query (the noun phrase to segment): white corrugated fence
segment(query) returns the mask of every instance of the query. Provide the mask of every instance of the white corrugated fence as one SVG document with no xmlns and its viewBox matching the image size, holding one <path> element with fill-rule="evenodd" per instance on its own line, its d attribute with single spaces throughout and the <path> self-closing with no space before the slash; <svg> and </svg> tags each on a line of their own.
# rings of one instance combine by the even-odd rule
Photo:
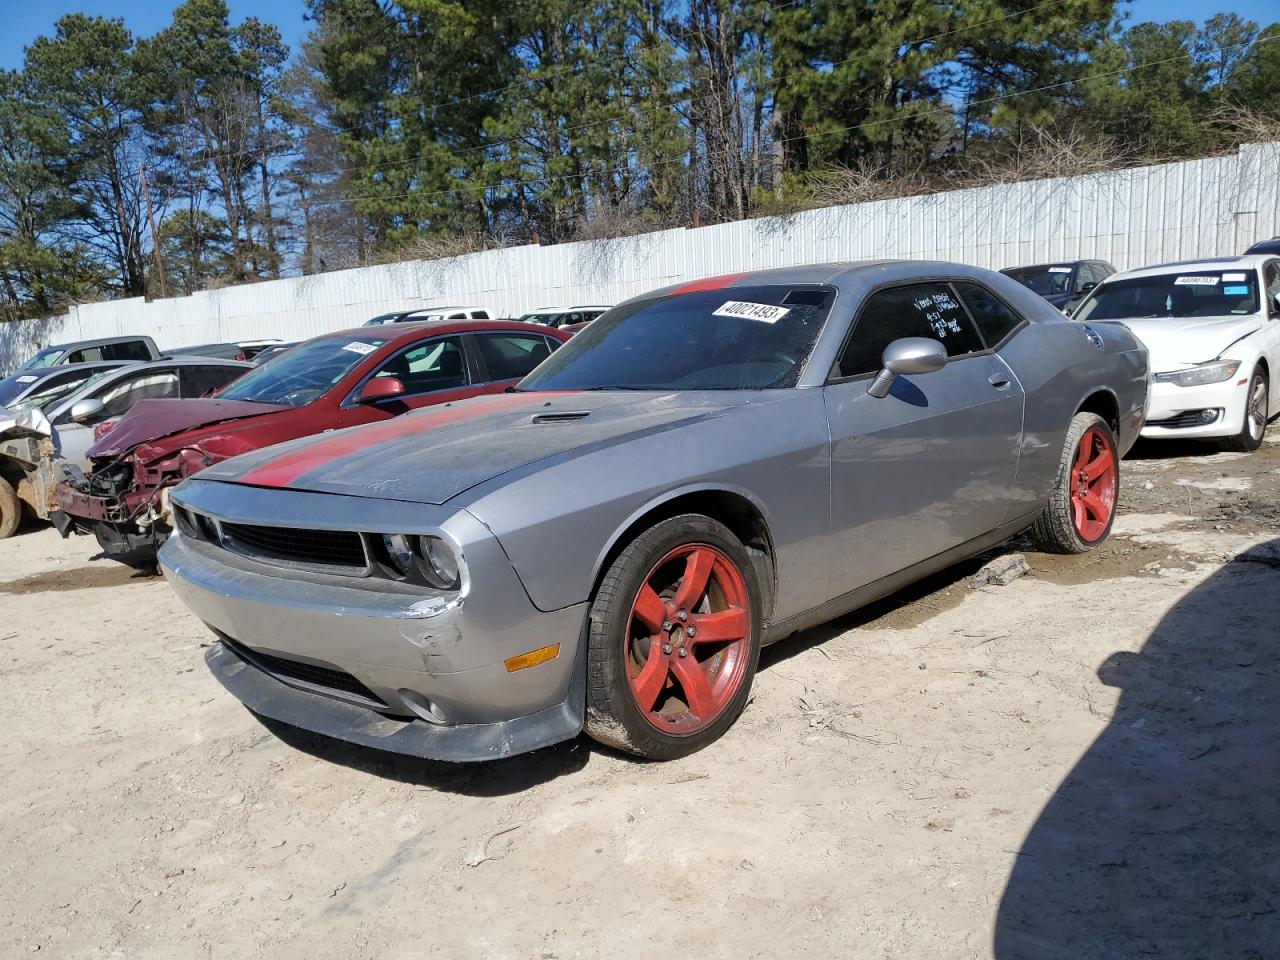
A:
<svg viewBox="0 0 1280 960">
<path fill-rule="evenodd" d="M 414 261 L 236 286 L 150 302 L 140 298 L 74 306 L 66 315 L 0 325 L 0 370 L 10 368 L 45 344 L 95 337 L 147 333 L 165 350 L 193 344 L 263 338 L 297 340 L 361 323 L 379 312 L 432 305 L 475 304 L 491 307 L 501 316 L 515 316 L 540 306 L 579 303 L 612 303 L 663 285 L 716 274 L 805 263 L 882 258 L 945 259 L 993 268 L 1057 260 L 1101 258 L 1123 269 L 1173 260 L 1236 254 L 1256 240 L 1280 234 L 1280 143 L 1246 145 L 1233 155 L 1070 178 L 1024 182 L 814 210 L 789 216 L 657 232 L 622 239 L 507 248 L 433 261 Z"/>
</svg>

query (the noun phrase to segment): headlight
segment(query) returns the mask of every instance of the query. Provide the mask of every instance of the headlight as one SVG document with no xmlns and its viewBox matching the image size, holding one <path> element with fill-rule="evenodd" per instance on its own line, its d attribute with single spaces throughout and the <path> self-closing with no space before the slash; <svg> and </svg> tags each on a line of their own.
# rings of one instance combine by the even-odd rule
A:
<svg viewBox="0 0 1280 960">
<path fill-rule="evenodd" d="M 409 576 L 414 567 L 415 557 L 407 537 L 401 534 L 382 534 L 382 541 L 392 565 L 401 576 Z"/>
<path fill-rule="evenodd" d="M 1197 365 L 1183 370 L 1155 374 L 1154 381 L 1158 383 L 1173 383 L 1179 386 L 1188 387 L 1223 382 L 1234 376 L 1240 366 L 1240 362 L 1232 360 L 1220 360 Z"/>
<path fill-rule="evenodd" d="M 434 588 L 442 590 L 451 590 L 458 589 L 460 582 L 459 560 L 452 546 L 442 539 L 434 536 L 419 536 L 418 540 L 420 549 L 418 564 L 419 569 L 427 583 Z"/>
</svg>

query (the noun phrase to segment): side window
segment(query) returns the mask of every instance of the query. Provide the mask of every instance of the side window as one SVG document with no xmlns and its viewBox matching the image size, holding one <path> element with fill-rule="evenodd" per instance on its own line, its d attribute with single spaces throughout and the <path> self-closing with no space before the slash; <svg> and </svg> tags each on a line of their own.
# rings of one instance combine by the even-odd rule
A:
<svg viewBox="0 0 1280 960">
<path fill-rule="evenodd" d="M 476 336 L 475 340 L 488 369 L 490 379 L 495 381 L 523 377 L 551 354 L 544 337 L 531 334 L 483 334 Z"/>
<path fill-rule="evenodd" d="M 93 347 L 76 351 L 68 355 L 62 362 L 70 364 L 89 362 L 100 362 L 103 358 L 101 348 Z"/>
<path fill-rule="evenodd" d="M 562 341 L 548 337 L 549 338 L 544 338 L 548 348 L 549 353 L 554 351 L 563 345 Z"/>
<path fill-rule="evenodd" d="M 245 372 L 242 368 L 220 365 L 185 366 L 180 368 L 181 394 L 183 398 L 197 398 L 206 396 L 230 382 Z"/>
<path fill-rule="evenodd" d="M 401 380 L 408 396 L 437 390 L 463 387 L 470 383 L 460 338 L 449 337 L 428 341 L 390 358 L 376 373 L 375 377 L 394 376 Z"/>
<path fill-rule="evenodd" d="M 104 408 L 101 414 L 102 419 L 120 416 L 127 412 L 140 399 L 163 398 L 176 398 L 179 394 L 178 376 L 174 370 L 150 370 L 144 374 L 119 381 L 104 388 L 96 395 L 104 402 Z"/>
<path fill-rule="evenodd" d="M 880 291 L 868 298 L 856 320 L 854 329 L 838 362 L 839 376 L 848 377 L 877 373 L 881 368 L 881 358 L 885 347 L 894 340 L 906 337 L 925 337 L 941 341 L 951 358 L 984 349 L 981 339 L 949 285 L 944 283 L 912 284 Z"/>
<path fill-rule="evenodd" d="M 474 319 L 478 319 L 485 320 L 490 319 L 488 312 L 484 310 L 476 310 L 471 312 L 471 317 Z"/>
<path fill-rule="evenodd" d="M 102 349 L 103 359 L 117 361 L 141 361 L 151 359 L 151 353 L 141 341 L 130 341 L 120 343 L 104 345 Z"/>
<path fill-rule="evenodd" d="M 971 314 L 986 344 L 991 347 L 997 346 L 1015 329 L 1024 322 L 1023 318 L 983 287 L 977 284 L 968 282 L 956 282 L 954 285 Z"/>
<path fill-rule="evenodd" d="M 1276 299 L 1280 294 L 1280 261 L 1272 260 L 1264 265 L 1264 281 L 1266 289 L 1268 312 L 1272 315 L 1280 314 L 1280 307 Z"/>
</svg>

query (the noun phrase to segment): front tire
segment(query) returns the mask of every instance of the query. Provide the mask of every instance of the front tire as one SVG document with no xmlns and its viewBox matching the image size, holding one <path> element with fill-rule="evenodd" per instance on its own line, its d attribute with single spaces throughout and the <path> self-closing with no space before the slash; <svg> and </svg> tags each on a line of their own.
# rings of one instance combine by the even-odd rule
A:
<svg viewBox="0 0 1280 960">
<path fill-rule="evenodd" d="M 14 488 L 6 479 L 0 477 L 0 539 L 7 539 L 15 534 L 22 520 L 22 506 Z"/>
<path fill-rule="evenodd" d="M 1044 552 L 1070 554 L 1086 552 L 1103 542 L 1111 531 L 1118 496 L 1120 468 L 1114 431 L 1104 419 L 1094 413 L 1080 412 L 1074 416 L 1068 429 L 1054 489 L 1043 511 L 1029 533 L 1037 549 Z"/>
<path fill-rule="evenodd" d="M 1249 383 L 1243 422 L 1239 433 L 1225 441 L 1223 445 L 1226 449 L 1241 452 L 1252 452 L 1261 446 L 1266 432 L 1269 408 L 1269 379 L 1264 371 L 1255 369 Z"/>
<path fill-rule="evenodd" d="M 661 522 L 642 533 L 620 553 L 603 578 L 590 612 L 585 732 L 602 743 L 653 760 L 670 760 L 696 752 L 721 737 L 738 717 L 746 703 L 758 662 L 762 633 L 762 613 L 758 578 L 744 546 L 722 523 L 700 514 L 683 514 Z"/>
</svg>

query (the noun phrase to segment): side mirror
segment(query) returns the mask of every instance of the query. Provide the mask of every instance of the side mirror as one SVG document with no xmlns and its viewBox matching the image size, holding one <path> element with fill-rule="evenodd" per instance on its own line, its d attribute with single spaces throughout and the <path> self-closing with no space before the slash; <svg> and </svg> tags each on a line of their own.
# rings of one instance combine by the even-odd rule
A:
<svg viewBox="0 0 1280 960">
<path fill-rule="evenodd" d="M 88 398 L 79 401 L 73 405 L 70 411 L 71 419 L 79 423 L 83 423 L 100 415 L 105 407 L 102 399 Z"/>
<path fill-rule="evenodd" d="M 1099 285 L 1093 281 L 1087 281 L 1080 286 L 1078 292 L 1081 293 L 1088 293 L 1094 289 Z"/>
<path fill-rule="evenodd" d="M 386 377 L 374 377 L 367 381 L 356 398 L 359 404 L 371 404 L 401 396 L 406 392 L 403 382 L 397 377 L 388 376 Z"/>
<path fill-rule="evenodd" d="M 882 355 L 882 369 L 868 388 L 868 394 L 877 398 L 883 398 L 887 396 L 894 381 L 898 375 L 923 374 L 941 369 L 947 362 L 946 348 L 939 342 L 931 338 L 913 337 L 895 340 L 887 345 Z"/>
</svg>

